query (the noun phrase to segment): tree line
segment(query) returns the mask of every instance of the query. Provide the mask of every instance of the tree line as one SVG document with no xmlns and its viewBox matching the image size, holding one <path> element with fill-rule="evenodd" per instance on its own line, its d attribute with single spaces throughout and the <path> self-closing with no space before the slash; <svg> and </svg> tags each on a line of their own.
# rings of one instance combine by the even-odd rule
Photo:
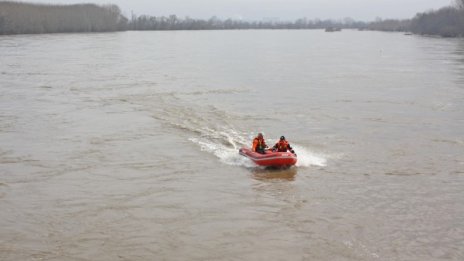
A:
<svg viewBox="0 0 464 261">
<path fill-rule="evenodd" d="M 464 0 L 458 0 L 456 6 L 445 7 L 438 10 L 425 13 L 421 13 L 417 15 L 412 19 L 410 27 L 410 31 L 417 34 L 434 35 L 439 35 L 445 37 L 464 37 Z"/>
<path fill-rule="evenodd" d="M 214 17 L 206 20 L 202 19 L 193 19 L 189 17 L 180 18 L 175 15 L 171 15 L 167 17 L 163 16 L 158 16 L 160 17 L 143 15 L 139 16 L 133 14 L 128 24 L 128 29 L 131 30 L 222 30 L 245 29 L 318 29 L 330 27 L 349 28 L 357 28 L 364 25 L 366 23 L 354 21 L 352 18 L 346 18 L 340 21 L 334 20 L 322 20 L 318 19 L 310 20 L 306 18 L 301 18 L 294 21 L 279 21 L 275 20 L 261 21 L 248 21 L 228 19 L 224 20 Z"/>
<path fill-rule="evenodd" d="M 393 19 L 389 19 L 383 20 L 379 18 L 376 21 L 368 23 L 364 28 L 360 28 L 360 29 L 365 30 L 384 31 L 395 32 L 404 32 L 409 31 L 409 29 L 411 25 L 411 20 L 409 19 L 397 20 Z"/>
<path fill-rule="evenodd" d="M 93 4 L 55 5 L 35 4 L 5 1 L 7 2 L 0 2 L 0 34 L 19 34 L 42 33 L 82 32 L 93 32 L 114 31 L 126 29 L 127 19 L 122 15 L 118 6 L 114 5 L 105 5 L 101 6 Z"/>
<path fill-rule="evenodd" d="M 165 16 L 132 15 L 130 21 L 124 16 L 118 6 L 114 5 L 77 4 L 69 5 L 34 4 L 22 2 L 2 1 L 0 5 L 0 34 L 29 34 L 75 32 L 94 32 L 136 30 L 221 30 L 244 29 L 317 29 L 330 27 L 345 28 L 357 28 L 366 24 L 362 22 L 357 22 L 349 17 L 339 21 L 301 18 L 294 21 L 246 21 L 230 19 L 223 20 L 216 17 L 208 19 L 194 19 L 189 17 L 181 18 L 175 15 Z"/>
<path fill-rule="evenodd" d="M 112 5 L 79 4 L 67 5 L 33 4 L 29 3 L 6 1 L 0 2 L 0 34 L 56 33 L 67 32 L 96 32 L 134 30 L 222 30 L 245 29 L 304 29 L 347 28 L 365 30 L 393 31 L 412 32 L 418 34 L 439 35 L 447 37 L 464 37 L 464 0 L 456 0 L 456 5 L 424 13 L 420 13 L 411 19 L 399 20 L 389 19 L 385 20 L 379 19 L 373 22 L 362 22 L 347 18 L 340 20 L 326 20 L 301 18 L 294 21 L 279 21 L 275 20 L 259 21 L 246 21 L 230 19 L 221 19 L 214 17 L 207 19 L 194 19 L 189 17 L 181 18 L 175 15 L 165 16 L 153 16 L 143 15 L 139 16 L 132 14 L 130 20 L 123 16 L 118 6 Z"/>
<path fill-rule="evenodd" d="M 464 37 L 464 0 L 456 0 L 455 5 L 444 7 L 438 10 L 435 10 L 423 13 L 419 13 L 411 19 L 401 20 L 396 20 L 392 19 L 384 20 L 378 19 L 377 21 L 369 23 L 365 29 L 371 30 L 390 31 L 397 31 L 410 32 L 423 35 L 439 35 L 445 37 Z"/>
</svg>

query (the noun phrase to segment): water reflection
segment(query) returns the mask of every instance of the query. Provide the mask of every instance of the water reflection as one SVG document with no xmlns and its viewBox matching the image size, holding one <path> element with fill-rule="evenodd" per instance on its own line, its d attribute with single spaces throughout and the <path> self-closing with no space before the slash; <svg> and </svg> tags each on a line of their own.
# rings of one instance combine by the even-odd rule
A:
<svg viewBox="0 0 464 261">
<path fill-rule="evenodd" d="M 253 178 L 257 180 L 262 181 L 279 180 L 294 181 L 297 173 L 297 169 L 296 167 L 293 167 L 284 169 L 267 168 L 263 169 L 259 168 L 253 170 Z"/>
<path fill-rule="evenodd" d="M 294 221 L 298 219 L 302 209 L 307 201 L 297 185 L 294 181 L 297 173 L 297 168 L 295 167 L 285 169 L 255 169 L 252 174 L 253 178 L 258 181 L 252 185 L 253 191 L 255 192 L 254 199 L 255 206 L 259 213 L 262 213 L 259 220 L 268 224 L 272 224 L 272 228 L 277 224 L 282 229 L 295 230 L 295 223 Z"/>
</svg>

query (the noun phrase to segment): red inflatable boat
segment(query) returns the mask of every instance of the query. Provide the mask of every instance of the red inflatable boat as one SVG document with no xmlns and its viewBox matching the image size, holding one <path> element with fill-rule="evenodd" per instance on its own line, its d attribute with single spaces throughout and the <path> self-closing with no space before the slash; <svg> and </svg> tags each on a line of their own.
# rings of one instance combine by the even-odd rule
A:
<svg viewBox="0 0 464 261">
<path fill-rule="evenodd" d="M 242 148 L 239 150 L 239 154 L 249 158 L 256 164 L 261 166 L 278 167 L 283 167 L 295 165 L 297 161 L 296 155 L 290 152 L 275 152 L 270 150 L 266 150 L 264 155 L 253 151 L 247 148 Z"/>
</svg>

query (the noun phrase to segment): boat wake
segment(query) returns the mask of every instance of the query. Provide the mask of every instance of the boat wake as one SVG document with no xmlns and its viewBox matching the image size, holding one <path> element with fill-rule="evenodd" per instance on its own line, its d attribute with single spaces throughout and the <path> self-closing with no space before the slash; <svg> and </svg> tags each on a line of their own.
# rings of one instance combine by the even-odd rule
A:
<svg viewBox="0 0 464 261">
<path fill-rule="evenodd" d="M 188 140 L 198 145 L 200 150 L 214 155 L 224 164 L 236 166 L 243 166 L 248 168 L 257 167 L 252 161 L 245 157 L 241 156 L 238 152 L 241 147 L 250 147 L 256 131 L 238 131 L 235 126 L 242 123 L 244 118 L 249 118 L 223 111 L 213 106 L 194 106 L 183 99 L 180 99 L 176 94 L 170 93 L 169 94 L 156 96 L 157 102 L 153 103 L 153 96 L 148 99 L 151 110 L 154 114 L 152 117 L 172 127 L 172 128 L 182 132 L 187 136 Z M 297 167 L 309 167 L 313 166 L 322 167 L 326 166 L 327 160 L 324 155 L 318 154 L 305 147 L 291 142 L 298 156 Z M 268 144 L 273 144 L 278 138 L 265 139 Z M 152 107 L 154 103 L 156 106 Z"/>
<path fill-rule="evenodd" d="M 205 151 L 214 155 L 223 163 L 228 165 L 243 166 L 248 168 L 252 168 L 257 166 L 249 159 L 243 156 L 239 155 L 238 150 L 244 146 L 250 146 L 246 144 L 251 142 L 253 135 L 241 134 L 233 130 L 226 130 L 218 131 L 210 130 L 212 135 L 213 136 L 193 137 L 188 140 L 200 146 L 201 151 Z M 326 166 L 328 160 L 324 156 L 311 151 L 311 150 L 299 145 L 292 145 L 298 156 L 298 160 L 296 164 L 297 167 L 309 167 L 313 166 L 322 167 Z M 268 144 L 272 144 L 274 140 L 271 139 L 267 140 Z M 223 142 L 218 142 L 220 136 L 224 138 Z"/>
<path fill-rule="evenodd" d="M 256 166 L 252 161 L 245 157 L 239 155 L 238 150 L 242 146 L 238 144 L 244 144 L 244 142 L 233 141 L 229 144 L 233 144 L 232 146 L 223 144 L 225 143 L 218 142 L 207 137 L 203 137 L 199 138 L 189 138 L 189 140 L 196 144 L 200 146 L 201 151 L 207 152 L 212 154 L 216 156 L 221 162 L 228 165 L 239 166 L 243 166 L 249 168 L 255 167 Z M 231 139 L 229 135 L 228 140 Z"/>
</svg>

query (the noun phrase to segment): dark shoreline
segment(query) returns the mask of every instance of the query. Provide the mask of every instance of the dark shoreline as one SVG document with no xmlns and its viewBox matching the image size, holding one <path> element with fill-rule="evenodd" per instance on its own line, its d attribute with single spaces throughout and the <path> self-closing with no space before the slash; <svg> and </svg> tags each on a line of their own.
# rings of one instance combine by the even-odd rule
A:
<svg viewBox="0 0 464 261">
<path fill-rule="evenodd" d="M 79 4 L 65 5 L 53 5 L 6 1 L 0 3 L 0 35 L 35 34 L 66 33 L 83 33 L 129 31 L 172 31 L 225 30 L 298 30 L 325 29 L 329 28 L 352 29 L 371 31 L 402 32 L 418 35 L 432 35 L 451 38 L 464 37 L 464 7 L 447 7 L 434 11 L 417 14 L 413 19 L 397 20 L 391 19 L 383 20 L 379 19 L 373 22 L 362 22 L 347 18 L 342 21 L 300 18 L 292 22 L 266 21 L 245 21 L 228 19 L 224 20 L 213 17 L 207 20 L 201 19 L 179 18 L 175 15 L 157 17 L 144 15 L 139 16 L 133 15 L 130 20 L 124 16 L 118 6 L 114 5 Z"/>
</svg>

